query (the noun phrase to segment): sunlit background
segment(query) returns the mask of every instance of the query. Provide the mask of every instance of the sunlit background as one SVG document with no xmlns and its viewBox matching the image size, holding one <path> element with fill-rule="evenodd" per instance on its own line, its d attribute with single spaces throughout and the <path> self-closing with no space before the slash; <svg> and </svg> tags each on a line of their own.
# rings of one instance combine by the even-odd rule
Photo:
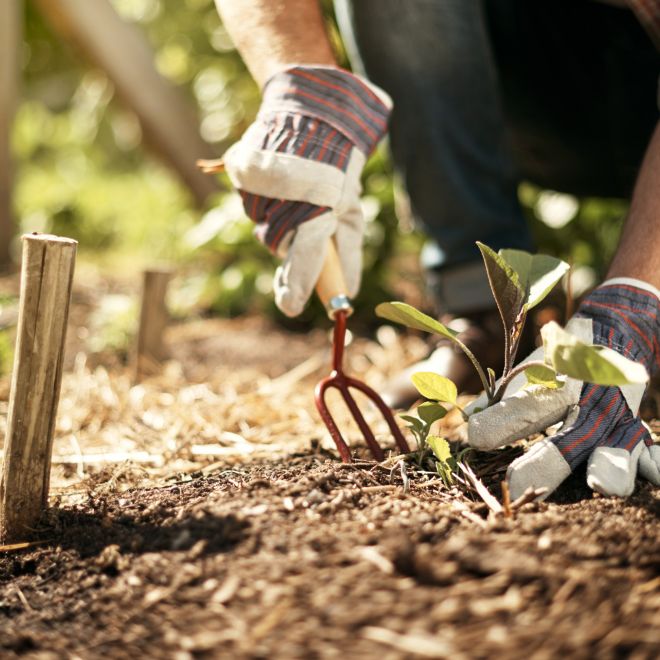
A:
<svg viewBox="0 0 660 660">
<path fill-rule="evenodd" d="M 180 177 L 148 147 L 144 129 L 128 102 L 121 98 L 107 73 L 51 26 L 35 2 L 25 2 L 22 95 L 13 130 L 13 148 L 16 164 L 14 206 L 20 232 L 45 231 L 77 238 L 80 243 L 79 271 L 87 267 L 126 277 L 155 262 L 174 263 L 179 274 L 172 288 L 171 306 L 176 314 L 205 313 L 232 315 L 254 311 L 277 315 L 269 293 L 273 260 L 252 236 L 252 228 L 235 193 L 219 191 L 200 206 Z M 217 156 L 238 138 L 257 112 L 259 94 L 219 19 L 212 0 L 110 0 L 122 19 L 136 25 L 149 42 L 157 71 L 178 88 L 197 115 L 197 130 Z M 612 254 L 626 207 L 622 201 L 575 198 L 524 184 L 519 191 L 541 250 L 558 255 L 573 264 L 573 288 L 577 294 L 594 284 Z M 372 158 L 365 171 L 365 212 L 369 221 L 366 254 L 366 279 L 357 308 L 368 318 L 377 302 L 395 297 L 412 297 L 415 304 L 423 304 L 415 256 L 424 240 L 404 222 L 397 228 L 391 170 L 385 147 Z M 132 319 L 133 302 L 116 295 L 105 301 L 109 317 Z M 340 47 L 329 3 L 324 4 L 334 42 Z M 318 309 L 313 307 L 302 321 L 310 322 L 317 318 Z"/>
</svg>

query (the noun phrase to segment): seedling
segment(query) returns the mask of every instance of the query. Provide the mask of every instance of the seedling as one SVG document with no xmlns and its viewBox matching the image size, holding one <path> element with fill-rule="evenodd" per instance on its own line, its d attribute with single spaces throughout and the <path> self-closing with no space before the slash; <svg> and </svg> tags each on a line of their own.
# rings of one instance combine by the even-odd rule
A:
<svg viewBox="0 0 660 660">
<path fill-rule="evenodd" d="M 447 414 L 447 409 L 442 406 L 438 403 L 433 401 L 428 401 L 419 405 L 416 410 L 418 417 L 410 415 L 401 415 L 402 419 L 409 423 L 409 427 L 416 440 L 418 452 L 425 452 L 428 448 L 428 440 L 432 424 L 441 419 Z"/>
<path fill-rule="evenodd" d="M 643 366 L 625 358 L 609 348 L 585 344 L 552 321 L 541 330 L 544 346 L 544 359 L 527 361 L 514 366 L 523 330 L 529 311 L 540 303 L 568 270 L 568 264 L 561 260 L 547 255 L 533 255 L 525 251 L 506 249 L 496 252 L 482 243 L 477 243 L 483 258 L 489 282 L 504 328 L 504 367 L 499 381 L 492 369 L 484 369 L 466 345 L 458 339 L 457 332 L 405 303 L 395 302 L 381 304 L 376 309 L 377 316 L 420 330 L 444 337 L 455 343 L 470 360 L 478 374 L 487 398 L 487 407 L 500 401 L 507 387 L 515 376 L 524 373 L 529 384 L 550 388 L 562 387 L 567 376 L 602 385 L 618 385 L 647 382 L 648 376 Z M 413 376 L 413 381 L 421 395 L 439 405 L 446 402 L 458 408 L 456 386 L 448 378 L 424 371 Z M 424 430 L 418 423 L 416 428 L 411 428 L 416 437 Z M 467 414 L 459 408 L 465 419 Z"/>
<path fill-rule="evenodd" d="M 471 448 L 464 449 L 456 458 L 452 455 L 450 446 L 446 439 L 430 434 L 433 423 L 443 418 L 448 412 L 446 408 L 436 401 L 428 401 L 419 405 L 416 410 L 417 417 L 410 415 L 401 415 L 401 418 L 408 422 L 411 431 L 417 442 L 416 460 L 420 467 L 429 466 L 437 472 L 447 486 L 451 486 L 454 481 L 453 475 L 458 468 L 458 464 Z M 420 373 L 413 376 L 416 386 L 430 399 L 436 398 L 440 393 L 446 402 L 456 404 L 456 387 L 450 380 L 431 373 Z"/>
<path fill-rule="evenodd" d="M 457 402 L 458 393 L 455 384 L 450 380 L 432 372 L 420 372 L 413 375 L 412 379 L 419 392 L 429 400 L 419 405 L 416 410 L 418 417 L 407 415 L 400 416 L 409 423 L 410 429 L 417 441 L 417 461 L 420 466 L 428 464 L 431 452 L 435 458 L 431 463 L 431 467 L 439 474 L 446 485 L 450 486 L 453 482 L 453 474 L 457 469 L 458 463 L 469 449 L 464 451 L 456 458 L 452 456 L 450 446 L 446 439 L 430 433 L 432 424 L 447 415 L 447 410 L 440 402 L 448 403 L 457 408 L 466 420 L 466 414 Z"/>
<path fill-rule="evenodd" d="M 465 448 L 459 452 L 457 456 L 452 455 L 449 442 L 445 439 L 438 436 L 429 436 L 428 443 L 432 451 L 435 458 L 435 469 L 447 487 L 454 485 L 454 476 L 458 471 L 459 465 L 465 462 L 465 455 L 471 451 L 470 447 Z"/>
<path fill-rule="evenodd" d="M 451 486 L 454 481 L 453 475 L 458 468 L 458 463 L 463 460 L 464 456 L 471 448 L 464 449 L 456 458 L 452 455 L 450 445 L 445 438 L 431 434 L 431 428 L 433 423 L 443 418 L 447 413 L 447 409 L 435 401 L 428 401 L 419 405 L 416 410 L 418 416 L 406 415 L 401 415 L 401 418 L 408 422 L 411 431 L 417 442 L 417 450 L 414 455 L 419 466 L 434 468 L 447 486 Z M 453 385 L 448 379 L 442 379 Z"/>
</svg>

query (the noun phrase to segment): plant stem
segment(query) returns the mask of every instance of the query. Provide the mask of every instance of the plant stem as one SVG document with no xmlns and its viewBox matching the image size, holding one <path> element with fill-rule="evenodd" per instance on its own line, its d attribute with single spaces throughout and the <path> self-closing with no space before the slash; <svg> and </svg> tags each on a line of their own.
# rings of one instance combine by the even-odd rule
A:
<svg viewBox="0 0 660 660">
<path fill-rule="evenodd" d="M 489 383 L 489 380 L 480 364 L 474 355 L 463 342 L 453 336 L 452 339 L 461 349 L 472 363 L 476 370 L 481 381 L 486 394 L 490 403 L 491 398 L 493 394 L 493 391 Z"/>
<path fill-rule="evenodd" d="M 468 421 L 469 417 L 465 412 L 465 410 L 457 404 L 455 403 L 454 405 L 459 411 L 460 412 L 463 419 L 466 423 Z"/>
<path fill-rule="evenodd" d="M 527 316 L 527 312 L 523 309 L 520 315 L 520 319 L 518 323 L 519 330 L 516 336 L 512 346 L 510 348 L 510 354 L 509 367 L 512 368 L 515 361 L 526 322 Z"/>
<path fill-rule="evenodd" d="M 532 360 L 530 361 L 521 363 L 514 368 L 510 370 L 508 374 L 502 378 L 501 382 L 490 403 L 493 404 L 500 401 L 507 387 L 515 377 L 529 368 L 539 366 L 548 367 L 548 364 L 542 360 Z"/>
<path fill-rule="evenodd" d="M 502 314 L 500 313 L 502 319 L 504 330 L 504 363 L 503 367 L 502 378 L 505 378 L 508 374 L 511 368 L 512 363 L 511 358 L 510 341 L 509 330 Z"/>
</svg>

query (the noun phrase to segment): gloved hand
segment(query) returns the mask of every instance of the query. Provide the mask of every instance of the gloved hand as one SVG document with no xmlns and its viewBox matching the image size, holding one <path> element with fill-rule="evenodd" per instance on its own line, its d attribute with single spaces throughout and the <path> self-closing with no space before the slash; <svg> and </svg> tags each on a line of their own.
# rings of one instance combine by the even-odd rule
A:
<svg viewBox="0 0 660 660">
<path fill-rule="evenodd" d="M 592 489 L 605 495 L 628 496 L 633 492 L 637 472 L 656 485 L 660 485 L 660 445 L 654 445 L 649 432 L 637 415 L 645 385 L 627 385 L 620 387 L 600 386 L 569 378 L 561 389 L 551 390 L 539 386 L 525 387 L 526 377 L 522 374 L 511 381 L 502 401 L 470 417 L 468 425 L 468 441 L 474 448 L 492 449 L 542 431 L 560 421 L 564 422 L 559 432 L 538 442 L 509 466 L 507 476 L 511 497 L 516 499 L 529 487 L 548 489 L 546 496 L 553 492 L 582 462 L 587 461 L 587 482 Z M 650 285 L 635 279 L 617 278 L 606 282 L 587 297 L 566 327 L 585 343 L 604 345 L 641 364 L 651 373 L 658 368 L 660 357 L 660 292 Z M 543 347 L 531 354 L 530 359 L 542 359 Z M 484 401 L 475 401 L 473 407 L 486 405 Z"/>
<path fill-rule="evenodd" d="M 247 130 L 241 139 L 227 151 L 223 158 L 226 170 L 233 184 L 241 193 L 247 215 L 257 223 L 256 236 L 274 252 L 285 259 L 277 271 L 274 283 L 276 303 L 286 315 L 295 316 L 302 311 L 316 284 L 322 267 L 329 238 L 334 236 L 350 297 L 358 292 L 361 275 L 364 220 L 359 201 L 361 190 L 360 175 L 366 160 L 386 131 L 391 101 L 383 91 L 359 77 L 339 68 L 295 66 L 272 77 L 265 85 L 262 104 L 256 120 Z"/>
</svg>

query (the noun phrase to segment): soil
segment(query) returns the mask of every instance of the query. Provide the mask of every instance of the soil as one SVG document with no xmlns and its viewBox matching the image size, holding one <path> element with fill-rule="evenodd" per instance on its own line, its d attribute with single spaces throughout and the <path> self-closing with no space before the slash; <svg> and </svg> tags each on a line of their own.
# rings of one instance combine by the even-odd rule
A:
<svg viewBox="0 0 660 660">
<path fill-rule="evenodd" d="M 0 658 L 143 658 L 383 658 L 656 658 L 660 656 L 660 490 L 640 481 L 634 495 L 625 500 L 596 497 L 586 488 L 583 473 L 572 476 L 550 500 L 515 506 L 510 516 L 492 511 L 472 489 L 458 482 L 448 486 L 437 477 L 395 459 L 377 465 L 358 447 L 356 464 L 343 466 L 312 422 L 312 407 L 304 415 L 306 431 L 289 444 L 278 442 L 270 455 L 188 460 L 184 471 L 178 462 L 190 446 L 152 422 L 158 403 L 151 403 L 149 451 L 155 452 L 157 435 L 167 436 L 164 464 L 150 472 L 132 461 L 88 467 L 75 483 L 55 475 L 54 496 L 30 548 L 0 551 Z M 215 375 L 226 385 L 243 368 L 255 378 L 287 378 L 296 364 L 311 359 L 327 340 L 323 331 L 310 337 L 287 333 L 259 319 L 230 322 L 200 321 L 177 328 L 169 341 L 180 368 L 175 379 L 141 384 L 141 396 L 158 389 L 163 416 L 171 407 L 175 391 Z M 507 464 L 524 449 L 519 446 L 470 456 L 470 464 L 496 498 Z M 396 351 L 388 338 L 384 345 L 363 339 L 355 343 L 355 365 L 369 371 L 385 353 Z M 79 435 L 82 453 L 105 429 L 87 421 Z M 286 397 L 308 392 L 319 373 L 312 365 Z M 103 376 L 118 391 L 123 372 L 115 363 Z M 123 408 L 135 436 L 143 429 L 133 409 Z M 55 449 L 67 443 L 73 420 L 59 429 Z M 209 381 L 217 406 L 228 391 Z M 136 399 L 134 387 L 126 399 Z"/>
</svg>

